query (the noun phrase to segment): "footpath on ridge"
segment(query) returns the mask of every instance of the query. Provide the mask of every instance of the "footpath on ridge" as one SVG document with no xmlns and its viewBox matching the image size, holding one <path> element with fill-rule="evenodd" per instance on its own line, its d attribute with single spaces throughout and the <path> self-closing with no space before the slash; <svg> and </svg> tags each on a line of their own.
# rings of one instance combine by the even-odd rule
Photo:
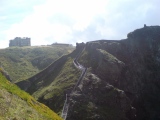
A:
<svg viewBox="0 0 160 120">
<path fill-rule="evenodd" d="M 73 92 L 74 92 L 81 82 L 83 78 L 84 77 L 87 70 L 87 68 L 86 68 L 80 64 L 79 64 L 77 60 L 78 60 L 81 54 L 84 49 L 85 48 L 83 48 L 76 57 L 73 61 L 73 63 L 77 69 L 81 70 L 81 74 L 76 84 L 71 92 L 72 93 L 66 94 L 66 97 L 62 112 L 61 117 L 64 119 L 62 120 L 66 120 L 69 108 L 70 100 L 69 102 L 70 96 Z"/>
</svg>

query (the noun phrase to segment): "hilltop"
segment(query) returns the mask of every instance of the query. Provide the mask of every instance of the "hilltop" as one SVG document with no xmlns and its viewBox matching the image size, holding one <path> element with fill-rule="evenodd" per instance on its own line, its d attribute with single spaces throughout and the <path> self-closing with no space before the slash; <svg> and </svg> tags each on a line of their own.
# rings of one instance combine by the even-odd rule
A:
<svg viewBox="0 0 160 120">
<path fill-rule="evenodd" d="M 48 66 L 57 59 L 63 55 L 72 52 L 74 49 L 74 47 L 70 46 L 66 47 L 68 46 L 29 46 L 27 47 L 12 47 L 4 49 L 0 49 L 0 60 L 1 64 L 5 70 L 6 71 L 7 71 L 10 76 L 10 77 L 12 80 L 12 82 L 16 82 L 27 79 L 28 78 L 34 75 L 42 70 Z"/>
</svg>

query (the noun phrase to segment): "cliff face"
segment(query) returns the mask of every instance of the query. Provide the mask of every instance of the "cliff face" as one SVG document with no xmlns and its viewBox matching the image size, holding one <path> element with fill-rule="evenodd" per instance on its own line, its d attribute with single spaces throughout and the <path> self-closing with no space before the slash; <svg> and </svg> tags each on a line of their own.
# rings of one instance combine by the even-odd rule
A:
<svg viewBox="0 0 160 120">
<path fill-rule="evenodd" d="M 160 88 L 160 84 L 159 80 L 160 78 L 160 74 L 158 74 L 160 70 L 160 26 L 151 26 L 149 27 L 145 27 L 134 31 L 128 34 L 128 38 L 123 40 L 117 41 L 110 41 L 104 40 L 89 42 L 86 44 L 86 48 L 80 57 L 79 62 L 83 65 L 91 69 L 91 72 L 101 79 L 101 81 L 106 82 L 114 87 L 119 89 L 123 91 L 126 96 L 131 102 L 131 106 L 136 109 L 136 118 L 130 117 L 134 114 L 128 115 L 128 119 L 134 119 L 143 120 L 141 119 L 149 120 L 160 119 L 159 110 L 160 112 L 160 94 L 159 96 Z M 86 108 L 89 104 L 90 100 L 87 100 L 94 95 L 95 93 L 99 100 L 103 102 L 103 97 L 108 94 L 106 89 L 102 97 L 98 92 L 98 90 L 101 91 L 101 87 L 103 90 L 103 87 L 99 86 L 97 92 L 91 89 L 89 93 L 87 94 L 88 98 L 82 97 L 86 100 Z M 114 108 L 115 105 L 113 97 L 105 97 L 105 102 L 112 98 L 111 102 L 106 102 Z M 84 89 L 85 83 L 82 83 L 83 88 L 82 93 L 88 88 Z M 93 80 L 90 84 L 94 85 Z M 119 107 L 115 109 L 120 110 Z M 76 101 L 74 105 L 76 107 Z M 126 109 L 122 111 L 128 111 Z M 93 106 L 95 103 L 93 101 Z M 130 112 L 126 112 L 126 114 Z M 91 80 L 90 78 L 87 79 Z M 106 116 L 108 115 L 103 115 Z"/>
</svg>

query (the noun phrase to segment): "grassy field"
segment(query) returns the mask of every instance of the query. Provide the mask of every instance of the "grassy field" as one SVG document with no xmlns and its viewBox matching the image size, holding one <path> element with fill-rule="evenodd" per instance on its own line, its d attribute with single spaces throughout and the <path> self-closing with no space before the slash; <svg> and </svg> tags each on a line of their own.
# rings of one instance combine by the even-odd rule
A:
<svg viewBox="0 0 160 120">
<path fill-rule="evenodd" d="M 74 47 L 65 47 L 53 46 L 55 47 L 49 46 L 37 46 L 32 47 L 13 47 L 4 49 L 0 49 L 0 61 L 4 69 L 7 71 L 11 78 L 14 83 L 28 78 L 34 75 L 39 72 L 45 68 L 57 59 L 63 55 L 72 52 L 74 49 Z"/>
</svg>

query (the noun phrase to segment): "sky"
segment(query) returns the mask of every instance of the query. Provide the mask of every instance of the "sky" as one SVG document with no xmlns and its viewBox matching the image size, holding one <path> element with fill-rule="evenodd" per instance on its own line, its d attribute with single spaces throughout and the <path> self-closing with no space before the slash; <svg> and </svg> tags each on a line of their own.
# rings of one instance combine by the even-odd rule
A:
<svg viewBox="0 0 160 120">
<path fill-rule="evenodd" d="M 49 45 L 56 42 L 59 43 L 67 43 L 75 45 L 76 42 L 86 42 L 90 41 L 103 39 L 114 40 L 119 40 L 127 38 L 127 34 L 135 30 L 136 29 L 141 28 L 146 24 L 147 26 L 160 25 L 160 0 L 0 0 L 0 48 L 6 48 L 9 44 L 9 40 L 13 39 L 16 37 L 31 37 L 31 45 L 35 46 L 38 45 Z"/>
</svg>

